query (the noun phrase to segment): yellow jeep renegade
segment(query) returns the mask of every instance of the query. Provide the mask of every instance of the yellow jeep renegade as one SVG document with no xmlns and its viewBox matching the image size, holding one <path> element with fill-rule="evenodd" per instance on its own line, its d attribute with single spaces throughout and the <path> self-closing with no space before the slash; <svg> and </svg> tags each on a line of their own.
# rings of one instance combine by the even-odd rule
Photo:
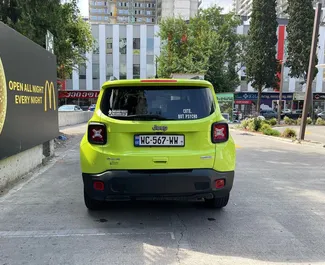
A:
<svg viewBox="0 0 325 265">
<path fill-rule="evenodd" d="M 80 152 L 81 168 L 84 186 L 84 198 L 87 209 L 98 210 L 108 201 L 172 199 L 203 199 L 210 207 L 221 208 L 227 205 L 233 184 L 236 154 L 234 141 L 230 135 L 228 125 L 221 114 L 213 87 L 209 82 L 201 80 L 155 79 L 146 80 L 118 80 L 105 82 L 101 89 L 93 116 L 88 123 L 88 128 L 80 144 Z"/>
</svg>

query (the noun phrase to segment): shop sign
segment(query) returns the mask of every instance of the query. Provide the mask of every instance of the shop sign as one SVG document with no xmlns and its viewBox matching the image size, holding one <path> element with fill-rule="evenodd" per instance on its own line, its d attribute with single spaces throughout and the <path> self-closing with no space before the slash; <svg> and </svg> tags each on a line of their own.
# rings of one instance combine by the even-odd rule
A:
<svg viewBox="0 0 325 265">
<path fill-rule="evenodd" d="M 258 93 L 256 92 L 251 93 L 239 92 L 234 95 L 236 101 L 237 100 L 257 100 L 258 96 Z M 275 100 L 279 100 L 279 93 L 262 93 L 261 98 L 261 99 L 268 100 L 266 99 Z M 282 98 L 284 100 L 292 100 L 293 98 L 293 93 L 283 93 Z"/>
<path fill-rule="evenodd" d="M 301 101 L 305 99 L 305 93 L 303 92 L 295 92 L 293 96 L 293 99 L 296 100 L 297 100 Z"/>
<path fill-rule="evenodd" d="M 218 101 L 233 101 L 234 99 L 234 94 L 232 93 L 219 93 L 217 94 L 216 94 Z"/>
<path fill-rule="evenodd" d="M 325 93 L 314 93 L 313 95 L 313 99 L 316 100 L 325 100 Z"/>
<path fill-rule="evenodd" d="M 94 98 L 98 98 L 99 92 L 100 91 L 59 91 L 59 97 L 60 99 L 65 98 L 76 98 L 85 99 Z"/>
<path fill-rule="evenodd" d="M 235 104 L 246 105 L 251 105 L 253 102 L 250 100 L 235 100 Z"/>
</svg>

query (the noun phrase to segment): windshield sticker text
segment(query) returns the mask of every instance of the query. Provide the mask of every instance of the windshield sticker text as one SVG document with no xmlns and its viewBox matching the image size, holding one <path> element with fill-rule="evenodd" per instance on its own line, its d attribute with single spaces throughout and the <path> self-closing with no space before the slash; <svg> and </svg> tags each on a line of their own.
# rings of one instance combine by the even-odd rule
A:
<svg viewBox="0 0 325 265">
<path fill-rule="evenodd" d="M 178 114 L 178 119 L 197 119 L 198 117 L 198 115 L 197 114 L 193 114 L 191 110 L 192 109 L 183 109 L 183 113 L 182 114 Z"/>
<path fill-rule="evenodd" d="M 109 111 L 108 115 L 111 116 L 128 116 L 128 111 L 126 110 L 109 110 Z"/>
</svg>

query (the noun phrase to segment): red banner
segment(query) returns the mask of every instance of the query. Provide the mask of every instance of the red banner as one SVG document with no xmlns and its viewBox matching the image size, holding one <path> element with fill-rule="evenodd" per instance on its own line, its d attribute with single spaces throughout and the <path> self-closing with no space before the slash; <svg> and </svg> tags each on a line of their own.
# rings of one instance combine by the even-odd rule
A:
<svg viewBox="0 0 325 265">
<path fill-rule="evenodd" d="M 252 101 L 250 100 L 235 100 L 234 104 L 235 103 L 236 104 L 247 105 L 251 105 L 252 103 Z"/>
<path fill-rule="evenodd" d="M 59 91 L 59 98 L 79 98 L 83 99 L 90 98 L 98 98 L 99 92 L 100 91 Z"/>
</svg>

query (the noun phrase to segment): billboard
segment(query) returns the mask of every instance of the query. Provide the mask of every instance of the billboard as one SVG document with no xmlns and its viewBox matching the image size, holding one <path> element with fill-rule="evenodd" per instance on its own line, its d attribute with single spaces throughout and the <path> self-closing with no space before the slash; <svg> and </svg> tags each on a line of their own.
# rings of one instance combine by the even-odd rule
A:
<svg viewBox="0 0 325 265">
<path fill-rule="evenodd" d="M 56 69 L 56 57 L 45 49 L 23 36 L 1 22 L 0 23 L 0 160 L 34 147 L 55 138 L 59 134 L 57 105 L 58 99 Z"/>
</svg>

